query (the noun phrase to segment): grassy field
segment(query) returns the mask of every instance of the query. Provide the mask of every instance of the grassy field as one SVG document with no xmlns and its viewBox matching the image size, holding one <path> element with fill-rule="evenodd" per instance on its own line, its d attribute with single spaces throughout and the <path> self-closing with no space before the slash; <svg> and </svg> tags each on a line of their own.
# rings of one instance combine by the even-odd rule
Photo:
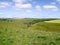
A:
<svg viewBox="0 0 60 45">
<path fill-rule="evenodd" d="M 41 21 L 43 20 L 35 19 L 0 19 L 0 45 L 60 45 L 60 24 L 59 20 L 58 23 L 51 23 L 49 22 L 48 24 L 48 20 L 46 23 L 45 20 Z M 53 22 L 55 21 L 53 20 L 52 20 Z M 56 21 L 57 21 L 57 20 L 56 19 Z"/>
<path fill-rule="evenodd" d="M 44 22 L 51 23 L 60 23 L 60 20 L 54 20 L 50 21 L 46 21 Z"/>
<path fill-rule="evenodd" d="M 60 32 L 60 23 L 51 23 L 41 22 L 43 23 L 40 22 L 35 24 L 31 27 L 30 28 L 30 29 L 35 30 L 41 30 L 46 31 L 50 31 L 53 32 L 51 31 L 56 32 Z"/>
</svg>

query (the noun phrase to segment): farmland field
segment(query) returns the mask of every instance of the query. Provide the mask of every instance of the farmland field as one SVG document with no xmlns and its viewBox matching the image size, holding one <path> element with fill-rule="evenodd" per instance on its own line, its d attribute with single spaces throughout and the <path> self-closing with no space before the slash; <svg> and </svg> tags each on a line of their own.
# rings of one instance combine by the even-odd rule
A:
<svg viewBox="0 0 60 45">
<path fill-rule="evenodd" d="M 51 23 L 60 23 L 60 20 L 54 20 L 50 21 L 46 21 L 44 22 Z"/>
<path fill-rule="evenodd" d="M 42 19 L 0 19 L 0 45 L 60 45 L 60 20 L 52 20 L 52 23 L 51 23 L 51 20 L 48 21 L 42 20 Z M 58 22 L 56 23 L 56 22 Z M 55 21 L 55 22 L 54 21 Z M 54 23 L 53 23 L 54 22 Z"/>
</svg>

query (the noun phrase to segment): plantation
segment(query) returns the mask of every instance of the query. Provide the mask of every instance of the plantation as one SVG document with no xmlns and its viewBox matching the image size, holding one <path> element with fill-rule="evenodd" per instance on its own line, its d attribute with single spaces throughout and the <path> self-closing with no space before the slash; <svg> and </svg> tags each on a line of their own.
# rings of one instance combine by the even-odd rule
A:
<svg viewBox="0 0 60 45">
<path fill-rule="evenodd" d="M 60 45 L 60 22 L 58 21 L 59 23 L 51 23 L 49 21 L 51 21 L 52 20 L 53 22 L 55 21 L 53 19 L 50 19 L 48 20 L 48 19 L 0 19 L 0 45 Z M 57 21 L 57 20 L 56 20 Z M 46 21 L 46 22 L 45 22 Z M 49 22 L 49 23 L 48 22 Z"/>
</svg>

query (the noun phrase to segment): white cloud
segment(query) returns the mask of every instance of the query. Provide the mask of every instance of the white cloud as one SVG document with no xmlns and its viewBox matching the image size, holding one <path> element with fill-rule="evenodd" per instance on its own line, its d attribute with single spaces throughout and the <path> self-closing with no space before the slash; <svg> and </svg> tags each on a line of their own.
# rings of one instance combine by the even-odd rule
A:
<svg viewBox="0 0 60 45">
<path fill-rule="evenodd" d="M 26 10 L 26 12 L 30 13 L 31 12 L 33 11 L 31 10 Z"/>
<path fill-rule="evenodd" d="M 34 1 L 33 4 L 35 5 L 37 2 Z"/>
<path fill-rule="evenodd" d="M 15 9 L 21 9 L 22 8 L 22 4 L 16 3 L 14 6 Z"/>
<path fill-rule="evenodd" d="M 37 11 L 41 11 L 41 6 L 37 5 L 35 7 L 36 12 Z"/>
<path fill-rule="evenodd" d="M 20 14 L 18 15 L 12 15 L 12 18 L 25 18 L 24 14 Z"/>
<path fill-rule="evenodd" d="M 60 0 L 56 0 L 59 4 L 60 4 Z"/>
<path fill-rule="evenodd" d="M 51 2 L 51 4 L 56 4 L 56 2 Z"/>
<path fill-rule="evenodd" d="M 26 2 L 33 1 L 31 0 L 13 0 L 11 1 L 15 2 L 13 8 L 18 9 L 16 10 L 25 9 L 32 8 L 32 4 Z"/>
<path fill-rule="evenodd" d="M 10 6 L 10 3 L 6 2 L 0 2 L 0 8 L 5 8 Z"/>
<path fill-rule="evenodd" d="M 49 9 L 56 8 L 56 6 L 52 5 L 45 5 L 42 7 Z"/>
<path fill-rule="evenodd" d="M 13 0 L 13 2 L 18 3 L 22 3 L 24 1 L 22 0 Z"/>
<path fill-rule="evenodd" d="M 25 8 L 31 8 L 33 6 L 30 4 L 22 4 L 22 7 Z"/>
<path fill-rule="evenodd" d="M 53 11 L 58 11 L 58 7 L 54 5 L 44 5 L 43 8 L 52 10 Z"/>
<path fill-rule="evenodd" d="M 28 9 L 32 8 L 32 4 L 24 4 L 16 3 L 14 7 L 14 8 L 19 10 L 22 9 Z"/>
<path fill-rule="evenodd" d="M 24 3 L 29 1 L 33 1 L 31 0 L 13 0 L 13 2 L 18 3 Z"/>
<path fill-rule="evenodd" d="M 56 0 L 59 2 L 60 2 L 60 0 Z"/>
<path fill-rule="evenodd" d="M 4 14 L 0 12 L 0 15 Z"/>
</svg>

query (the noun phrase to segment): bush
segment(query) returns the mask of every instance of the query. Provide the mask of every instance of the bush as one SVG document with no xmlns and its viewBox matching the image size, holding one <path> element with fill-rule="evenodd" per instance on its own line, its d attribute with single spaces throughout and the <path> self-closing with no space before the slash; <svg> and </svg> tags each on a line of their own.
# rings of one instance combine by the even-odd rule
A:
<svg viewBox="0 0 60 45">
<path fill-rule="evenodd" d="M 56 38 L 56 41 L 60 41 L 60 38 Z"/>
<path fill-rule="evenodd" d="M 38 36 L 37 38 L 45 40 L 48 39 L 44 36 Z"/>
<path fill-rule="evenodd" d="M 50 42 L 49 45 L 57 45 L 53 42 Z"/>
</svg>

